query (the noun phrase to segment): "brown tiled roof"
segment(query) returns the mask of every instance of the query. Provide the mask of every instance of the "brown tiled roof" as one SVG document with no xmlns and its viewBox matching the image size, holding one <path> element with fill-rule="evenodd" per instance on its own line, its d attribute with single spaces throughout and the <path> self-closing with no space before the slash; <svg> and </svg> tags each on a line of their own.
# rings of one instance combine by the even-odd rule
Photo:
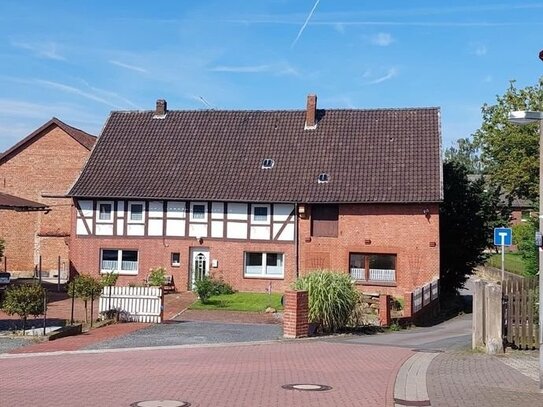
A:
<svg viewBox="0 0 543 407">
<path fill-rule="evenodd" d="M 4 209 L 20 211 L 45 210 L 47 209 L 47 205 L 28 200 L 18 197 L 0 192 L 0 209 Z"/>
<path fill-rule="evenodd" d="M 81 130 L 68 125 L 55 117 L 53 118 L 36 130 L 3 153 L 0 153 L 0 164 L 7 159 L 18 153 L 21 149 L 26 147 L 29 143 L 33 142 L 36 137 L 53 125 L 57 125 L 59 127 L 83 146 L 90 151 L 96 141 L 96 137 Z"/>
<path fill-rule="evenodd" d="M 113 198 L 199 199 L 232 201 L 329 203 L 354 202 L 437 202 L 442 200 L 439 108 L 420 108 L 415 109 L 343 110 L 318 110 L 318 127 L 314 130 L 304 130 L 305 111 L 169 111 L 164 119 L 153 118 L 154 112 L 112 112 L 85 168 L 69 194 L 76 197 Z M 268 157 L 276 162 L 272 169 L 261 169 L 261 162 Z M 320 173 L 329 173 L 329 183 L 317 183 Z"/>
</svg>

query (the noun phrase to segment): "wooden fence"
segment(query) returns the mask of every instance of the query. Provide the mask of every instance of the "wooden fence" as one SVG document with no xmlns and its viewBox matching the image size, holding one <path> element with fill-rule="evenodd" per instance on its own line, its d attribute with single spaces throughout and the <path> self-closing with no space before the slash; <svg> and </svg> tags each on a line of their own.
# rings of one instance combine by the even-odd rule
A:
<svg viewBox="0 0 543 407">
<path fill-rule="evenodd" d="M 163 292 L 161 287 L 116 287 L 104 287 L 99 300 L 99 309 L 100 313 L 112 310 L 123 314 L 123 317 L 130 321 L 142 322 L 161 323 L 163 315 Z"/>
<path fill-rule="evenodd" d="M 506 280 L 502 282 L 504 337 L 507 343 L 515 346 L 521 349 L 531 349 L 539 347 L 538 304 L 538 286 L 536 278 L 526 278 L 521 280 L 516 279 Z"/>
<path fill-rule="evenodd" d="M 439 295 L 439 280 L 435 280 L 422 287 L 415 289 L 412 294 L 412 311 L 413 315 L 417 314 L 424 308 L 434 301 L 438 299 Z"/>
</svg>

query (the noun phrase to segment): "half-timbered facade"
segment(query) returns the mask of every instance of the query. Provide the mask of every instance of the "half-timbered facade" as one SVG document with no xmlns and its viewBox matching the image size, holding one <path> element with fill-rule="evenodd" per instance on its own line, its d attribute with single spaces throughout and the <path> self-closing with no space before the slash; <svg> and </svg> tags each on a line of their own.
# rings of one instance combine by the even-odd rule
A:
<svg viewBox="0 0 543 407">
<path fill-rule="evenodd" d="M 401 293 L 439 277 L 439 237 L 438 204 L 442 197 L 439 122 L 439 109 L 316 110 L 316 96 L 309 96 L 307 111 L 167 111 L 165 101 L 159 100 L 155 112 L 112 112 L 88 162 L 70 193 L 74 200 L 71 252 L 72 271 L 78 273 L 119 273 L 122 281 L 141 283 L 153 267 L 165 267 L 174 278 L 177 289 L 191 289 L 194 280 L 207 273 L 223 279 L 239 290 L 284 290 L 300 275 L 318 268 L 329 268 L 348 273 L 363 287 L 368 286 L 375 290 Z"/>
</svg>

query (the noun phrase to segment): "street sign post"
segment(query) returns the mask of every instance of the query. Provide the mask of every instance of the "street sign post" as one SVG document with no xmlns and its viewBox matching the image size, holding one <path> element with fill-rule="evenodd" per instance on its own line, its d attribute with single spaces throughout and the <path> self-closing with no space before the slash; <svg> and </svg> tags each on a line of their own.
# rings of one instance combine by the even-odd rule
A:
<svg viewBox="0 0 543 407">
<path fill-rule="evenodd" d="M 494 228 L 494 245 L 501 246 L 501 260 L 502 282 L 505 278 L 505 269 L 504 265 L 505 261 L 505 246 L 512 246 L 512 228 Z"/>
</svg>

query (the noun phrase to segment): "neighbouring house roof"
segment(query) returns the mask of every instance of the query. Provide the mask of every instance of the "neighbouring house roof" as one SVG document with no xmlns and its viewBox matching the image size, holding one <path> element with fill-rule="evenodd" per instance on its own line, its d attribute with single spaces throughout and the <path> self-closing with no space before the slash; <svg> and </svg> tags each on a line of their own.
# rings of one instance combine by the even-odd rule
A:
<svg viewBox="0 0 543 407">
<path fill-rule="evenodd" d="M 315 130 L 304 130 L 306 111 L 223 111 L 217 110 L 195 111 L 168 111 L 166 115 L 157 117 L 154 111 L 140 112 L 112 112 L 86 165 L 68 195 L 76 197 L 215 200 L 257 202 L 351 203 L 397 203 L 438 202 L 442 200 L 440 113 L 438 108 L 413 108 L 409 109 L 336 110 L 317 110 L 317 125 Z M 272 169 L 262 169 L 264 159 L 273 159 Z M 328 173 L 328 182 L 318 182 L 319 174 Z"/>
<path fill-rule="evenodd" d="M 44 204 L 39 203 L 18 197 L 0 192 L 0 209 L 3 209 L 19 211 L 32 211 L 47 210 L 48 206 Z"/>
<path fill-rule="evenodd" d="M 96 141 L 96 137 L 81 130 L 69 125 L 54 117 L 53 118 L 36 130 L 13 146 L 11 148 L 0 154 L 0 164 L 4 161 L 16 154 L 31 143 L 46 130 L 51 126 L 56 125 L 64 131 L 88 150 L 91 150 Z"/>
</svg>

